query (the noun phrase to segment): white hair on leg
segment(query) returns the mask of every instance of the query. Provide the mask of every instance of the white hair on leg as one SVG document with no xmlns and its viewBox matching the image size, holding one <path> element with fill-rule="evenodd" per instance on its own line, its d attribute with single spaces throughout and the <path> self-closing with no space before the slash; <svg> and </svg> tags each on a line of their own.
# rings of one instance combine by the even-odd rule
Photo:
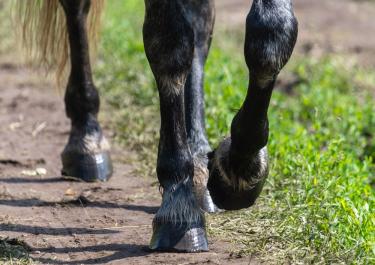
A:
<svg viewBox="0 0 375 265">
<path fill-rule="evenodd" d="M 187 76 L 184 74 L 182 74 L 178 76 L 171 76 L 165 75 L 158 78 L 158 83 L 160 87 L 160 92 L 164 94 L 169 97 L 172 96 L 177 96 L 181 94 L 183 92 L 186 81 Z"/>
<path fill-rule="evenodd" d="M 98 154 L 104 152 L 110 151 L 110 145 L 106 138 L 100 133 L 96 132 L 89 134 L 82 135 L 81 133 L 76 131 L 72 128 L 72 133 L 70 137 L 67 145 L 64 150 L 64 153 L 73 153 L 93 155 Z"/>
</svg>

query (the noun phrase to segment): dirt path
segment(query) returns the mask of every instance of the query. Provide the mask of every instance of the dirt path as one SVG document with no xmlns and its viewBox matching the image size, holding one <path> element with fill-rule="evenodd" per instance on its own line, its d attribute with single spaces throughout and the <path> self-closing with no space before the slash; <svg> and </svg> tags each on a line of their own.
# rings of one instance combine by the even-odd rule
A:
<svg viewBox="0 0 375 265">
<path fill-rule="evenodd" d="M 200 254 L 170 254 L 151 253 L 147 251 L 147 245 L 151 235 L 151 221 L 160 201 L 159 189 L 150 180 L 139 178 L 132 173 L 132 166 L 124 162 L 130 154 L 114 145 L 113 153 L 115 173 L 110 182 L 102 184 L 92 184 L 61 181 L 59 171 L 61 167 L 59 156 L 68 136 L 69 123 L 64 114 L 62 98 L 57 96 L 47 83 L 41 83 L 25 69 L 16 67 L 10 60 L 0 58 L 0 135 L 1 139 L 0 144 L 0 236 L 14 237 L 23 240 L 33 248 L 32 257 L 42 264 L 244 264 L 255 263 L 248 258 L 231 259 L 228 243 L 211 240 L 211 252 Z M 342 53 L 356 56 L 363 65 L 375 66 L 375 41 L 373 17 L 375 6 L 366 2 L 357 3 L 347 0 L 294 0 L 296 12 L 300 22 L 300 36 L 297 49 L 303 54 Z M 250 0 L 217 0 L 218 24 L 226 23 L 234 27 L 243 27 Z M 37 168 L 45 169 L 46 173 L 39 169 L 39 175 L 34 175 Z M 112 133 L 107 130 L 107 136 Z"/>
<path fill-rule="evenodd" d="M 338 54 L 355 58 L 362 66 L 371 67 L 375 67 L 375 33 L 374 13 L 375 15 L 375 6 L 374 2 L 363 0 L 364 1 L 344 0 L 293 0 L 296 15 L 299 21 L 299 36 L 296 50 L 299 54 L 313 56 L 318 56 L 322 54 Z M 216 0 L 217 14 L 217 27 L 226 26 L 244 29 L 245 20 L 250 6 L 251 0 Z"/>
<path fill-rule="evenodd" d="M 231 259 L 228 244 L 211 240 L 210 252 L 199 254 L 172 254 L 150 253 L 147 248 L 151 233 L 151 221 L 160 201 L 158 186 L 154 185 L 151 180 L 140 178 L 133 174 L 131 165 L 119 161 L 126 161 L 130 153 L 115 146 L 113 152 L 115 174 L 107 184 L 92 184 L 64 181 L 60 180 L 60 162 L 59 155 L 68 136 L 69 123 L 64 114 L 62 100 L 46 85 L 35 80 L 26 69 L 16 67 L 12 64 L 0 59 L 0 136 L 1 140 L 0 145 L 0 236 L 7 236 L 20 239 L 32 247 L 32 257 L 43 264 L 226 264 L 249 264 L 249 258 Z M 39 175 L 34 176 L 36 168 L 42 168 L 47 171 L 39 169 Z"/>
</svg>

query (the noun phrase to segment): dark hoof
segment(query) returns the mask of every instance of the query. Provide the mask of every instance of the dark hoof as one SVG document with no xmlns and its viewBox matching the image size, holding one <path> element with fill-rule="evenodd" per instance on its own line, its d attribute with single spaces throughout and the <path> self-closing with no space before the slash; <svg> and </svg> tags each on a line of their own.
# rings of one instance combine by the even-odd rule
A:
<svg viewBox="0 0 375 265">
<path fill-rule="evenodd" d="M 66 154 L 62 154 L 62 162 L 63 166 L 62 173 L 63 176 L 67 176 L 79 179 L 88 182 L 107 181 L 111 176 L 113 172 L 112 162 L 110 156 L 108 152 L 105 152 L 93 155 L 85 154 L 76 154 L 70 153 Z"/>
<path fill-rule="evenodd" d="M 266 147 L 264 148 L 255 156 L 243 161 L 238 159 L 239 164 L 245 165 L 245 167 L 233 167 L 229 160 L 230 138 L 226 138 L 219 146 L 217 150 L 209 155 L 209 177 L 207 186 L 213 201 L 218 208 L 226 210 L 237 210 L 247 208 L 253 205 L 260 194 L 266 181 L 268 173 L 268 160 Z"/>
<path fill-rule="evenodd" d="M 260 182 L 252 188 L 241 190 L 235 189 L 227 183 L 222 180 L 220 175 L 218 175 L 218 172 L 213 171 L 209 180 L 208 184 L 208 188 L 214 202 L 220 209 L 229 210 L 238 210 L 251 207 L 259 196 L 264 186 L 265 180 Z"/>
<path fill-rule="evenodd" d="M 174 224 L 170 223 L 164 224 L 159 224 L 153 223 L 153 234 L 150 245 L 150 249 L 154 251 L 179 252 L 186 252 L 190 253 L 199 252 L 208 252 L 208 244 L 204 223 L 199 223 L 195 225 L 189 225 L 185 223 L 178 223 Z"/>
</svg>

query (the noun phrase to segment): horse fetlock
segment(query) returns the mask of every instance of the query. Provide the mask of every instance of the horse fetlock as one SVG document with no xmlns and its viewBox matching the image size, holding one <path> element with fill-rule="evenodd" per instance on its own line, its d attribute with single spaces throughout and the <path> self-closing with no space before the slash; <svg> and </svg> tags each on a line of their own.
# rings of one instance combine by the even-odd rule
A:
<svg viewBox="0 0 375 265">
<path fill-rule="evenodd" d="M 168 184 L 168 186 L 163 186 L 163 195 L 162 204 L 155 217 L 154 222 L 157 223 L 173 223 L 179 225 L 183 223 L 196 223 L 200 221 L 203 217 L 203 213 L 199 208 L 193 192 L 193 187 L 192 183 L 191 178 L 186 178 L 177 182 Z"/>
<path fill-rule="evenodd" d="M 193 186 L 190 178 L 185 179 L 167 186 L 164 186 L 162 203 L 160 208 L 156 214 L 153 221 L 153 235 L 150 244 L 150 249 L 159 251 L 163 251 L 167 250 L 172 251 L 194 252 L 207 251 L 208 249 L 207 239 L 205 229 L 205 222 L 204 215 L 199 206 L 193 192 Z"/>
<path fill-rule="evenodd" d="M 72 121 L 76 127 L 84 127 L 89 122 L 94 120 L 97 115 L 99 111 L 100 104 L 100 100 L 98 91 L 94 85 L 89 82 L 82 85 L 77 85 L 78 81 L 74 81 L 70 80 L 66 90 L 65 97 L 65 107 L 67 115 Z"/>
<path fill-rule="evenodd" d="M 88 119 L 82 124 L 73 124 L 71 130 L 67 146 L 65 148 L 64 152 L 67 153 L 97 154 L 98 153 L 110 151 L 110 147 L 109 143 L 104 136 L 100 125 L 97 120 L 94 116 L 90 115 Z"/>
<path fill-rule="evenodd" d="M 209 169 L 209 178 L 207 186 L 214 203 L 221 209 L 232 210 L 247 208 L 253 205 L 260 194 L 268 174 L 268 159 L 266 146 L 254 155 L 241 157 L 237 156 L 233 157 L 231 150 L 231 138 L 229 137 L 224 140 L 214 152 L 210 154 Z"/>
<path fill-rule="evenodd" d="M 63 165 L 62 174 L 68 176 L 84 180 L 85 181 L 106 181 L 112 174 L 112 165 L 110 155 L 110 147 L 109 143 L 104 136 L 100 127 L 95 118 L 89 119 L 85 126 L 81 126 L 77 127 L 73 125 L 71 131 L 68 142 L 61 155 Z"/>
</svg>

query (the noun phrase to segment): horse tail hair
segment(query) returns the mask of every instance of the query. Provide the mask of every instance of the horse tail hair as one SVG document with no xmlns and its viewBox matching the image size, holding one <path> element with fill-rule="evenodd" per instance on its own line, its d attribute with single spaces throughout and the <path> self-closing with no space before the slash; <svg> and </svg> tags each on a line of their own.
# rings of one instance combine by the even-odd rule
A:
<svg viewBox="0 0 375 265">
<path fill-rule="evenodd" d="M 61 87 L 66 78 L 69 56 L 69 48 L 67 28 L 65 15 L 63 9 L 58 0 L 17 0 L 15 9 L 16 19 L 17 23 L 21 25 L 19 34 L 22 40 L 23 46 L 32 63 L 42 67 L 48 72 L 52 69 L 55 73 L 58 86 Z M 99 32 L 101 14 L 104 9 L 104 0 L 95 0 L 91 2 L 91 8 L 87 19 L 88 37 L 92 53 L 95 53 L 98 39 L 98 30 Z"/>
</svg>

